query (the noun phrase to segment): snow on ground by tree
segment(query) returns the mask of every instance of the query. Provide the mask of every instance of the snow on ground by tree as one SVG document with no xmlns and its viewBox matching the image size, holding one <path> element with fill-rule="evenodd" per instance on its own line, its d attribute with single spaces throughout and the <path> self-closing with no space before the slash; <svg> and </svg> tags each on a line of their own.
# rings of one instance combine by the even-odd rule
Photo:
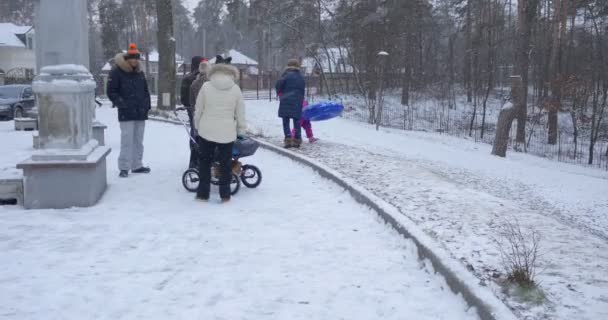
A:
<svg viewBox="0 0 608 320">
<path fill-rule="evenodd" d="M 498 116 L 508 94 L 509 89 L 502 89 L 494 92 L 488 99 L 484 126 L 482 126 L 483 118 L 483 108 L 478 105 L 476 114 L 471 132 L 471 120 L 474 108 L 464 95 L 457 95 L 452 102 L 452 109 L 445 96 L 446 92 L 440 90 L 423 93 L 413 92 L 410 96 L 410 103 L 408 107 L 401 104 L 401 94 L 394 90 L 389 90 L 384 98 L 382 117 L 382 125 L 388 127 L 399 129 L 430 132 L 436 132 L 492 145 L 495 135 Z M 577 128 L 578 136 L 576 144 L 574 138 L 574 128 L 571 115 L 567 112 L 560 112 L 558 116 L 559 126 L 559 138 L 556 145 L 547 144 L 547 111 L 534 108 L 529 111 L 528 117 L 530 120 L 526 128 L 527 153 L 552 159 L 557 161 L 587 166 L 591 130 L 588 116 L 578 120 Z M 369 112 L 362 97 L 351 95 L 340 95 L 337 99 L 343 102 L 346 107 L 345 118 L 364 122 L 369 120 Z M 608 147 L 608 140 L 600 136 L 594 148 L 594 163 L 591 167 L 608 169 L 608 157 L 605 152 Z M 510 142 L 511 148 L 514 143 L 516 127 L 515 122 L 511 131 Z M 604 120 L 603 125 L 608 125 L 608 120 Z M 523 145 L 518 147 L 523 150 Z"/>
<path fill-rule="evenodd" d="M 608 275 L 602 266 L 608 265 L 608 172 L 555 162 L 523 154 L 510 153 L 507 159 L 490 156 L 490 146 L 431 133 L 381 129 L 378 133 L 370 125 L 339 119 L 326 122 L 313 122 L 314 133 L 322 141 L 313 145 L 305 144 L 301 152 L 342 173 L 397 207 L 430 235 L 438 240 L 456 259 L 460 259 L 482 282 L 491 286 L 499 297 L 506 298 L 494 281 L 503 271 L 495 240 L 504 221 L 517 219 L 524 228 L 534 228 L 542 232 L 540 285 L 547 297 L 547 302 L 538 306 L 520 302 L 508 297 L 509 306 L 517 309 L 522 317 L 561 319 L 608 319 Z M 282 144 L 282 132 L 280 120 L 277 116 L 277 103 L 256 101 L 249 102 L 247 112 L 251 131 L 277 144 Z"/>
<path fill-rule="evenodd" d="M 415 246 L 378 221 L 374 213 L 355 203 L 348 193 L 316 175 L 313 171 L 263 150 L 244 161 L 260 166 L 265 178 L 258 190 L 243 189 L 228 205 L 219 205 L 215 197 L 211 203 L 201 204 L 181 187 L 180 178 L 188 159 L 188 142 L 182 127 L 148 121 L 145 144 L 145 161 L 153 168 L 150 175 L 133 175 L 124 181 L 117 177 L 116 163 L 119 147 L 119 132 L 114 109 L 103 108 L 96 117 L 109 126 L 105 141 L 114 149 L 108 160 L 109 189 L 98 206 L 86 209 L 24 211 L 18 208 L 0 207 L 0 259 L 4 267 L 0 271 L 0 316 L 6 319 L 33 319 L 50 318 L 73 319 L 387 319 L 477 319 L 476 313 L 448 289 L 443 279 L 418 260 Z M 12 122 L 3 122 L 0 127 L 4 151 L 0 160 L 2 169 L 12 166 L 31 150 L 31 133 L 9 131 Z"/>
</svg>

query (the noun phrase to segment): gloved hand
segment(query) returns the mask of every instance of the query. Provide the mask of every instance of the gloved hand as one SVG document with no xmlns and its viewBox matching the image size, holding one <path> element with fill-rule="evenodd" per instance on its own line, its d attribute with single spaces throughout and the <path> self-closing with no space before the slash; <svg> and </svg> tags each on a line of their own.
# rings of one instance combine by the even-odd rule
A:
<svg viewBox="0 0 608 320">
<path fill-rule="evenodd" d="M 244 136 L 239 135 L 238 137 L 237 135 L 237 140 L 244 140 L 247 138 Z"/>
</svg>

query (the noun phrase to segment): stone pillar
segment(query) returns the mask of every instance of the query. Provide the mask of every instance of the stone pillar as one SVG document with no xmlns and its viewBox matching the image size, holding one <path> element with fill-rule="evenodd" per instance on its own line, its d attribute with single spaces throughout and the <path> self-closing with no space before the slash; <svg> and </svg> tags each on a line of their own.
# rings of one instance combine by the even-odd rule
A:
<svg viewBox="0 0 608 320">
<path fill-rule="evenodd" d="M 96 83 L 86 67 L 89 63 L 87 3 L 85 0 L 39 0 L 36 4 L 36 46 L 38 74 L 34 81 L 33 86 L 38 106 L 39 133 L 36 150 L 31 157 L 16 166 L 24 171 L 23 187 L 25 209 L 57 209 L 92 206 L 100 199 L 107 187 L 106 158 L 111 150 L 107 147 L 103 146 L 94 138 L 93 127 L 95 110 L 94 101 Z"/>
<path fill-rule="evenodd" d="M 89 66 L 89 41 L 88 37 L 89 33 L 87 5 L 87 0 L 38 0 L 35 7 L 35 29 L 36 35 L 35 39 L 36 59 L 37 70 L 40 71 L 43 67 L 52 65 L 69 64 L 84 65 L 88 70 Z"/>
<path fill-rule="evenodd" d="M 92 139 L 92 123 L 94 116 L 94 92 L 96 85 L 91 75 L 85 67 L 67 66 L 58 66 L 44 67 L 40 75 L 35 78 L 33 89 L 37 97 L 38 106 L 40 147 L 47 149 L 80 149 Z"/>
<path fill-rule="evenodd" d="M 72 207 L 85 207 L 95 205 L 107 188 L 106 165 L 106 158 L 110 151 L 109 147 L 101 146 L 93 136 L 94 92 L 96 85 L 91 75 L 84 66 L 69 65 L 45 66 L 34 80 L 33 89 L 38 102 L 39 114 L 39 127 L 38 148 L 29 159 L 18 164 L 17 168 L 24 169 L 24 206 L 28 209 L 60 209 Z"/>
</svg>

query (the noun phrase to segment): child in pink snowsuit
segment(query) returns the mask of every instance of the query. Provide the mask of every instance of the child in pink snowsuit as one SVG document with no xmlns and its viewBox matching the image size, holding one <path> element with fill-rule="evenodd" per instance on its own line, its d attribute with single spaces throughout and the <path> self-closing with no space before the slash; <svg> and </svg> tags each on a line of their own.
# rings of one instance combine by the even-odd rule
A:
<svg viewBox="0 0 608 320">
<path fill-rule="evenodd" d="M 309 120 L 301 119 L 300 122 L 301 127 L 305 130 L 306 135 L 309 141 L 309 143 L 313 143 L 317 141 L 318 141 L 318 139 L 314 137 L 314 135 L 312 129 L 311 121 Z M 305 99 L 303 102 L 303 110 L 308 104 L 306 100 Z M 293 138 L 295 135 L 295 131 L 293 128 L 291 134 Z"/>
</svg>

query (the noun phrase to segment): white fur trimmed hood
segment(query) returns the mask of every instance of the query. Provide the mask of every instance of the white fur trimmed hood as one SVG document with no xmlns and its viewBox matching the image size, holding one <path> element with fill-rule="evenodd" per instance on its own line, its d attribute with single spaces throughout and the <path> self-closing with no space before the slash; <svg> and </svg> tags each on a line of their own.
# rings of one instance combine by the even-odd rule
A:
<svg viewBox="0 0 608 320">
<path fill-rule="evenodd" d="M 220 73 L 228 75 L 234 78 L 235 81 L 239 80 L 239 72 L 237 68 L 231 65 L 225 64 L 215 64 L 208 68 L 208 77 L 210 77 L 217 73 Z"/>
<path fill-rule="evenodd" d="M 141 67 L 141 62 L 135 70 L 128 63 L 125 58 L 125 53 L 119 53 L 114 57 L 114 61 L 116 65 L 117 66 L 122 70 L 125 72 L 129 73 L 134 72 L 142 72 Z"/>
<path fill-rule="evenodd" d="M 239 78 L 239 73 L 237 68 L 233 66 L 225 64 L 214 64 L 210 69 L 208 73 L 208 78 L 212 85 L 216 88 L 220 90 L 228 90 L 235 86 Z"/>
</svg>

